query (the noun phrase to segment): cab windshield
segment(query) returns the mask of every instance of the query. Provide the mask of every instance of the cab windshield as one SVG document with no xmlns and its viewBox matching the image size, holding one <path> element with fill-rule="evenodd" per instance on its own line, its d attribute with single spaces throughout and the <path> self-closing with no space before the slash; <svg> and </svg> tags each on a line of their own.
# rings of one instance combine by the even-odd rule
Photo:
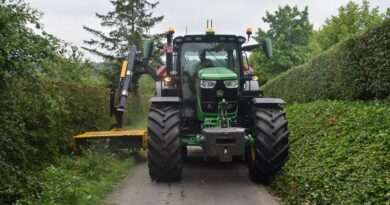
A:
<svg viewBox="0 0 390 205">
<path fill-rule="evenodd" d="M 209 42 L 211 43 L 203 42 L 199 42 L 195 43 L 185 43 L 182 45 L 181 56 L 181 68 L 184 73 L 195 78 L 200 69 L 215 67 L 220 67 L 227 68 L 237 73 L 239 72 L 239 61 L 238 57 L 237 44 L 232 42 Z"/>
</svg>

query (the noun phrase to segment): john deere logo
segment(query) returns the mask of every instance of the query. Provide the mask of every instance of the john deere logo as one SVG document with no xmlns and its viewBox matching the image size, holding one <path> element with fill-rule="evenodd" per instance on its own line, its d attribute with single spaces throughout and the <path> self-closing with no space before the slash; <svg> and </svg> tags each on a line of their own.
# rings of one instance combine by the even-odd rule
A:
<svg viewBox="0 0 390 205">
<path fill-rule="evenodd" d="M 224 95 L 224 94 L 223 90 L 217 90 L 216 95 L 219 97 L 223 97 Z"/>
</svg>

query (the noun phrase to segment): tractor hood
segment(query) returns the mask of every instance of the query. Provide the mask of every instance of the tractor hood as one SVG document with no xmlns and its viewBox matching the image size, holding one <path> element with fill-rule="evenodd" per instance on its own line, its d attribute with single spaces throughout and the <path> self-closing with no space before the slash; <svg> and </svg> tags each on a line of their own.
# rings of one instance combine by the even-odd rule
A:
<svg viewBox="0 0 390 205">
<path fill-rule="evenodd" d="M 215 67 L 213 68 L 205 68 L 199 71 L 198 75 L 199 79 L 204 80 L 236 80 L 237 78 L 237 74 L 229 69 L 220 67 Z"/>
</svg>

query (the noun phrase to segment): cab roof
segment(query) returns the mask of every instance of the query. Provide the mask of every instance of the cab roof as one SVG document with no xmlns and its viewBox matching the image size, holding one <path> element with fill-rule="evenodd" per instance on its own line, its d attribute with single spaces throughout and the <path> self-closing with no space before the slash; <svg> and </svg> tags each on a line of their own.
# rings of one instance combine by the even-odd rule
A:
<svg viewBox="0 0 390 205">
<path fill-rule="evenodd" d="M 246 38 L 242 36 L 231 35 L 211 34 L 200 34 L 196 35 L 187 35 L 175 37 L 173 43 L 174 41 L 174 44 L 190 43 L 203 42 L 232 42 L 241 44 L 245 42 L 246 40 Z"/>
</svg>

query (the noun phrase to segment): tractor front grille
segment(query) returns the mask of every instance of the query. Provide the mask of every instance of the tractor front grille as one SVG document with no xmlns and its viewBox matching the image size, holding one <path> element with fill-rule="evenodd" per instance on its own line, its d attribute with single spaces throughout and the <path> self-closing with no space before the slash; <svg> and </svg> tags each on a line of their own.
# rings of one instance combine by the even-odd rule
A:
<svg viewBox="0 0 390 205">
<path fill-rule="evenodd" d="M 232 88 L 230 89 L 225 87 L 223 81 L 217 81 L 216 86 L 212 89 L 201 89 L 201 96 L 200 94 L 201 105 L 202 111 L 208 113 L 217 113 L 218 111 L 218 103 L 224 99 L 228 102 L 228 112 L 235 112 L 237 108 L 238 92 L 238 88 Z M 217 96 L 217 92 L 219 91 L 222 90 L 223 92 L 223 96 L 219 97 Z"/>
</svg>

